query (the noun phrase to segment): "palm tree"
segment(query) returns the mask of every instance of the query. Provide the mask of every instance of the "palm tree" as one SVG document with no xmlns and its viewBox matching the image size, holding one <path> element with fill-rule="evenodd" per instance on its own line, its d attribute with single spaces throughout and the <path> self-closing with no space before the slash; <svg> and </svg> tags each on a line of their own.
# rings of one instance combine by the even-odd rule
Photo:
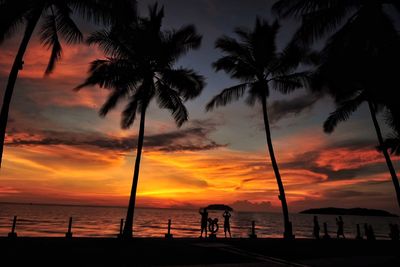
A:
<svg viewBox="0 0 400 267">
<path fill-rule="evenodd" d="M 279 189 L 279 196 L 282 206 L 284 221 L 284 237 L 288 239 L 293 238 L 292 227 L 289 217 L 284 188 L 278 166 L 275 156 L 272 142 L 267 109 L 267 99 L 269 95 L 270 87 L 284 93 L 288 93 L 303 86 L 303 83 L 307 81 L 307 72 L 294 72 L 301 61 L 308 53 L 307 49 L 302 49 L 293 45 L 287 47 L 280 53 L 277 52 L 276 45 L 276 36 L 280 27 L 277 21 L 270 25 L 267 21 L 257 18 L 253 30 L 241 28 L 234 29 L 239 39 L 239 40 L 226 36 L 219 38 L 216 42 L 216 48 L 220 49 L 225 55 L 212 64 L 216 71 L 223 70 L 233 78 L 238 79 L 241 83 L 237 85 L 224 89 L 209 102 L 206 107 L 207 111 L 211 110 L 215 107 L 224 106 L 234 100 L 239 100 L 248 90 L 247 104 L 253 106 L 257 101 L 261 102 L 268 149 L 272 165 Z"/>
<path fill-rule="evenodd" d="M 65 40 L 67 44 L 77 43 L 82 41 L 83 37 L 81 32 L 73 20 L 72 15 L 75 11 L 84 18 L 94 22 L 107 24 L 113 21 L 125 19 L 132 19 L 136 11 L 136 2 L 132 0 L 115 1 L 97 0 L 22 0 L 18 1 L 12 0 L 0 0 L 0 16 L 1 20 L 0 29 L 0 44 L 6 39 L 14 35 L 21 26 L 25 27 L 24 34 L 9 75 L 7 84 L 4 95 L 0 118 L 0 169 L 1 165 L 7 124 L 10 105 L 16 81 L 20 70 L 22 70 L 24 62 L 23 59 L 29 43 L 34 32 L 41 19 L 42 21 L 41 27 L 39 33 L 41 42 L 46 48 L 51 49 L 50 59 L 47 67 L 45 71 L 45 75 L 51 74 L 55 68 L 56 62 L 60 60 L 62 55 L 61 37 Z"/>
<path fill-rule="evenodd" d="M 324 125 L 324 130 L 329 133 L 333 131 L 337 123 L 348 119 L 350 115 L 365 101 L 368 105 L 380 148 L 385 158 L 397 196 L 397 201 L 400 208 L 400 188 L 398 178 L 388 152 L 388 145 L 392 143 L 392 149 L 397 138 L 390 139 L 385 144 L 377 118 L 376 113 L 384 108 L 388 110 L 391 124 L 399 136 L 399 117 L 396 99 L 397 83 L 397 69 L 392 67 L 397 65 L 400 59 L 400 52 L 398 48 L 400 44 L 399 35 L 390 17 L 386 12 L 385 5 L 393 6 L 400 13 L 400 5 L 398 1 L 388 0 L 373 0 L 369 1 L 347 0 L 336 1 L 300 0 L 280 0 L 273 7 L 278 14 L 284 17 L 302 17 L 302 24 L 294 37 L 294 42 L 309 45 L 328 34 L 331 35 L 321 53 L 320 63 L 313 76 L 314 82 L 312 86 L 314 90 L 327 90 L 335 99 L 338 109 L 330 115 Z"/>
<path fill-rule="evenodd" d="M 188 112 L 184 105 L 184 101 L 197 97 L 201 92 L 204 86 L 204 78 L 191 69 L 181 68 L 174 68 L 174 63 L 192 49 L 197 49 L 200 45 L 202 37 L 198 35 L 193 25 L 186 26 L 177 30 L 163 31 L 161 27 L 164 15 L 163 6 L 160 10 L 156 4 L 149 8 L 149 18 L 139 18 L 138 23 L 113 28 L 110 30 L 100 31 L 91 35 L 87 41 L 91 44 L 97 44 L 104 52 L 107 59 L 92 61 L 88 79 L 78 88 L 96 85 L 111 90 L 110 96 L 100 110 L 100 115 L 104 116 L 117 105 L 120 100 L 127 99 L 128 103 L 122 113 L 121 127 L 127 129 L 133 124 L 137 114 L 140 114 L 140 122 L 135 164 L 131 192 L 123 234 L 123 238 L 132 238 L 132 233 L 134 212 L 141 156 L 143 147 L 146 111 L 151 101 L 156 98 L 160 107 L 170 110 L 178 126 L 182 125 L 188 118 Z"/>
</svg>

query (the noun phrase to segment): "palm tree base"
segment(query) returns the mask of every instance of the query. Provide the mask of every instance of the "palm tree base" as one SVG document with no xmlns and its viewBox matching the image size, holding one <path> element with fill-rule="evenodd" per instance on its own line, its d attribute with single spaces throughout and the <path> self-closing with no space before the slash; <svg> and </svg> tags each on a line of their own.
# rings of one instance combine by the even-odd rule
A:
<svg viewBox="0 0 400 267">
<path fill-rule="evenodd" d="M 295 239 L 295 235 L 293 233 L 292 228 L 292 224 L 289 220 L 289 223 L 288 221 L 285 227 L 284 238 L 286 240 L 293 240 Z"/>
<path fill-rule="evenodd" d="M 118 235 L 119 238 L 123 240 L 129 240 L 133 239 L 133 233 L 131 232 L 125 232 L 125 230 L 122 234 Z"/>
</svg>

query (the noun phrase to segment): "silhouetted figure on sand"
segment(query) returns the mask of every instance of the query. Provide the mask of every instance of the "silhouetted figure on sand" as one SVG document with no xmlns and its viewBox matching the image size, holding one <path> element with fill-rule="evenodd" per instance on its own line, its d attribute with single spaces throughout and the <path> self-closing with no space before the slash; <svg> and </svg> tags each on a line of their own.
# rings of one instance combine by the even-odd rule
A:
<svg viewBox="0 0 400 267">
<path fill-rule="evenodd" d="M 391 240 L 395 241 L 399 241 L 400 239 L 400 234 L 398 224 L 389 224 L 390 229 L 390 233 L 389 236 L 391 239 Z"/>
<path fill-rule="evenodd" d="M 373 228 L 372 229 L 372 225 L 367 225 L 369 224 L 365 223 L 364 226 L 366 238 L 368 240 L 376 240 Z"/>
<path fill-rule="evenodd" d="M 324 234 L 323 239 L 330 239 L 330 237 L 328 233 L 328 229 L 327 224 L 326 222 L 323 223 L 324 229 Z"/>
<path fill-rule="evenodd" d="M 200 239 L 203 235 L 203 230 L 205 233 L 205 237 L 207 237 L 207 229 L 208 217 L 208 213 L 206 209 L 200 209 L 199 212 L 201 216 L 201 232 Z"/>
<path fill-rule="evenodd" d="M 318 217 L 316 216 L 314 216 L 314 220 L 313 223 L 314 221 L 313 231 L 313 235 L 315 239 L 320 239 L 320 226 L 318 221 Z"/>
<path fill-rule="evenodd" d="M 229 233 L 229 237 L 231 238 L 230 223 L 230 219 L 231 215 L 229 211 L 227 210 L 225 210 L 224 214 L 223 212 L 224 222 L 224 227 L 225 239 L 227 236 L 227 232 Z"/>
<path fill-rule="evenodd" d="M 363 238 L 361 234 L 360 225 L 358 224 L 356 225 L 357 229 L 356 240 L 362 240 Z"/>
<path fill-rule="evenodd" d="M 341 216 L 338 217 L 340 218 L 336 218 L 336 223 L 338 228 L 337 229 L 337 238 L 343 237 L 344 238 L 345 238 L 344 231 L 344 224 L 343 220 Z"/>
</svg>

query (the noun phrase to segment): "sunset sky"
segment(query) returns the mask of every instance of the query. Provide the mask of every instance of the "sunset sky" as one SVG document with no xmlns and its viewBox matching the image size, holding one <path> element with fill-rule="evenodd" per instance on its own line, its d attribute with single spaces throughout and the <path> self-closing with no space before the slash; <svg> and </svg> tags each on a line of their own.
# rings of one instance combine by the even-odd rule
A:
<svg viewBox="0 0 400 267">
<path fill-rule="evenodd" d="M 145 138 L 145 143 L 138 188 L 138 206 L 167 207 L 197 207 L 214 203 L 232 204 L 240 209 L 274 211 L 280 211 L 277 187 L 267 151 L 260 106 L 248 107 L 243 100 L 207 113 L 204 107 L 209 100 L 222 89 L 237 83 L 222 72 L 215 73 L 210 64 L 220 56 L 220 52 L 214 49 L 214 41 L 223 34 L 231 35 L 235 26 L 253 26 L 256 15 L 271 21 L 275 18 L 270 11 L 272 1 L 190 0 L 165 0 L 159 2 L 165 5 L 164 29 L 194 23 L 203 37 L 202 47 L 182 59 L 177 65 L 193 68 L 207 78 L 207 85 L 200 97 L 187 103 L 191 120 L 178 130 L 168 110 L 160 110 L 154 102 L 148 111 Z M 63 47 L 63 58 L 50 77 L 43 77 L 50 52 L 43 48 L 36 36 L 29 45 L 24 67 L 17 82 L 10 113 L 3 163 L 0 176 L 0 202 L 17 202 L 116 205 L 127 205 L 132 180 L 138 123 L 128 130 L 120 130 L 120 112 L 123 104 L 104 118 L 98 117 L 98 111 L 108 94 L 107 90 L 96 88 L 86 88 L 78 92 L 71 90 L 85 80 L 89 62 L 103 56 L 97 49 L 83 44 Z M 367 108 L 364 104 L 348 122 L 341 124 L 331 136 L 323 133 L 322 124 L 335 105 L 328 96 L 316 96 L 301 90 L 290 95 L 282 95 L 274 91 L 268 100 L 274 147 L 285 187 L 290 211 L 295 212 L 303 209 L 328 206 L 378 208 L 397 212 L 395 193 L 383 156 L 376 151 L 377 140 Z M 2 98 L 9 71 L 22 35 L 22 31 L 0 47 L 0 93 Z M 281 21 L 282 26 L 278 39 L 278 48 L 282 48 L 298 25 L 293 21 Z M 79 23 L 86 35 L 96 28 L 94 25 Z M 147 5 L 154 2 L 141 0 L 138 5 L 145 15 Z M 393 158 L 395 169 L 400 170 L 399 158 Z M 380 119 L 385 135 L 390 133 Z"/>
</svg>

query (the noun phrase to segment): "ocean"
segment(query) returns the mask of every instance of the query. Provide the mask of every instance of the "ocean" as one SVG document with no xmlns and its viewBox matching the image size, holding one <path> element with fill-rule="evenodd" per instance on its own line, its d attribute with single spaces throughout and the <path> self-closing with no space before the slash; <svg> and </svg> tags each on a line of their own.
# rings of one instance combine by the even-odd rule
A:
<svg viewBox="0 0 400 267">
<path fill-rule="evenodd" d="M 73 217 L 72 233 L 74 237 L 116 237 L 119 231 L 120 220 L 125 217 L 126 208 L 117 207 L 100 207 L 24 204 L 0 204 L 0 236 L 7 236 L 11 228 L 13 216 L 18 215 L 16 230 L 19 236 L 35 237 L 39 236 L 54 237 L 63 237 L 67 230 L 69 217 Z M 171 234 L 175 237 L 198 237 L 200 233 L 200 216 L 197 210 L 159 209 L 137 208 L 135 212 L 134 225 L 134 237 L 163 237 L 167 230 L 168 219 L 172 220 Z M 257 237 L 282 237 L 283 230 L 282 217 L 281 213 L 232 212 L 231 227 L 232 237 L 248 237 L 251 229 L 251 222 L 255 220 L 256 228 Z M 389 223 L 395 223 L 400 224 L 400 219 L 391 217 L 347 216 L 343 216 L 345 234 L 347 238 L 354 238 L 356 233 L 356 224 L 360 224 L 363 233 L 363 224 L 368 223 L 372 225 L 377 239 L 388 239 Z M 313 215 L 292 213 L 290 217 L 293 225 L 293 230 L 297 238 L 312 238 L 313 220 Z M 323 222 L 328 223 L 328 230 L 331 237 L 336 237 L 336 224 L 334 215 L 318 215 L 322 236 Z M 220 229 L 216 235 L 220 237 L 224 237 L 222 211 L 218 212 L 209 212 L 209 217 L 218 218 Z"/>
</svg>

